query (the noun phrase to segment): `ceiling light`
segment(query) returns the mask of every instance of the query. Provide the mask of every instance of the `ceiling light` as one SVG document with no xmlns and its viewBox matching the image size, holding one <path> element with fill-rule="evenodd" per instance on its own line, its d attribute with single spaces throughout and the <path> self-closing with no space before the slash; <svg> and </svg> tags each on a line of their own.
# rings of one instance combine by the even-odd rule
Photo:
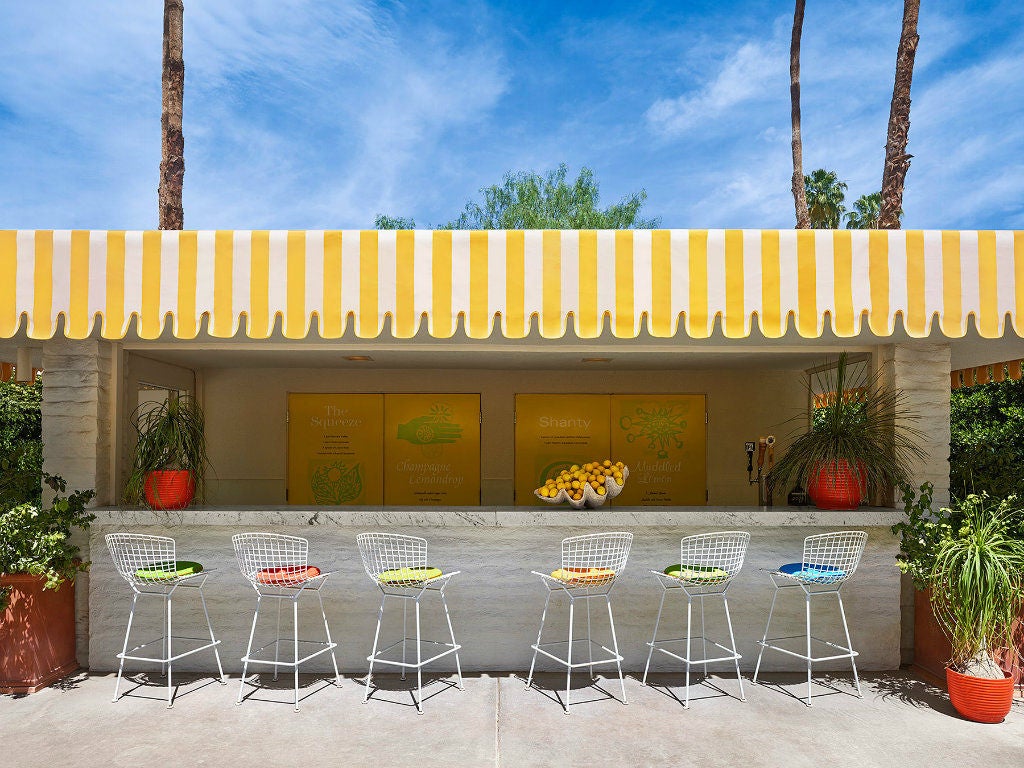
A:
<svg viewBox="0 0 1024 768">
<path fill-rule="evenodd" d="M 373 361 L 372 357 L 365 355 L 352 355 L 348 356 L 345 356 L 344 360 L 353 361 L 366 362 Z"/>
<path fill-rule="evenodd" d="M 602 363 L 611 362 L 612 358 L 608 357 L 587 357 L 582 359 L 582 363 Z"/>
</svg>

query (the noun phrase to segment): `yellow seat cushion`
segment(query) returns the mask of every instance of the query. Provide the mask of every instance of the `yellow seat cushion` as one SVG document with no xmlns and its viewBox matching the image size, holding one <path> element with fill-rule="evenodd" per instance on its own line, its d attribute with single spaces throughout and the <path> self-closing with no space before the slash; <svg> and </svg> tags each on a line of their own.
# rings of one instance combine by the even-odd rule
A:
<svg viewBox="0 0 1024 768">
<path fill-rule="evenodd" d="M 573 586 L 597 586 L 609 583 L 615 578 L 615 571 L 610 569 L 596 568 L 570 568 L 568 569 L 558 569 L 550 573 L 552 577 Z"/>
<path fill-rule="evenodd" d="M 719 568 L 708 566 L 674 564 L 664 569 L 665 574 L 681 580 L 696 583 L 715 583 L 726 580 L 729 576 L 727 572 Z"/>
<path fill-rule="evenodd" d="M 400 586 L 421 584 L 422 582 L 440 577 L 443 571 L 435 567 L 428 566 L 423 568 L 403 568 L 386 571 L 380 574 L 379 581 L 386 584 L 396 585 Z"/>
<path fill-rule="evenodd" d="M 189 561 L 178 561 L 174 562 L 155 563 L 145 568 L 139 568 L 136 572 L 136 577 L 146 580 L 156 581 L 170 580 L 187 577 L 203 571 L 203 566 L 197 562 Z"/>
</svg>

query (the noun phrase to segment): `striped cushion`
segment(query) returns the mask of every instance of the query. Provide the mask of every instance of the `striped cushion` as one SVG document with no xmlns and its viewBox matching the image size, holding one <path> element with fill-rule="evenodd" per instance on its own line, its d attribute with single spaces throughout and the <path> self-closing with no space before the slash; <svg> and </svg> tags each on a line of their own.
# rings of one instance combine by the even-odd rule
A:
<svg viewBox="0 0 1024 768">
<path fill-rule="evenodd" d="M 428 580 L 437 578 L 442 575 L 442 571 L 435 567 L 428 566 L 421 568 L 404 568 L 385 571 L 378 578 L 381 583 L 401 586 L 408 585 L 418 585 Z"/>
<path fill-rule="evenodd" d="M 799 580 L 810 582 L 825 583 L 832 583 L 842 579 L 847 575 L 844 570 L 832 566 L 800 563 L 796 562 L 783 565 L 779 568 L 779 572 L 789 575 Z"/>
<path fill-rule="evenodd" d="M 724 570 L 715 567 L 689 564 L 685 565 L 677 564 L 668 567 L 664 570 L 665 574 L 681 580 L 699 584 L 704 583 L 715 583 L 723 581 L 729 578 L 729 574 Z"/>
<path fill-rule="evenodd" d="M 615 577 L 615 571 L 611 569 L 597 568 L 570 568 L 568 569 L 558 569 L 550 573 L 552 577 L 573 586 L 595 586 L 610 583 Z"/>
<path fill-rule="evenodd" d="M 320 575 L 322 570 L 314 566 L 285 565 L 275 568 L 262 569 L 256 573 L 256 580 L 262 584 L 273 585 L 293 585 L 302 583 Z"/>
</svg>

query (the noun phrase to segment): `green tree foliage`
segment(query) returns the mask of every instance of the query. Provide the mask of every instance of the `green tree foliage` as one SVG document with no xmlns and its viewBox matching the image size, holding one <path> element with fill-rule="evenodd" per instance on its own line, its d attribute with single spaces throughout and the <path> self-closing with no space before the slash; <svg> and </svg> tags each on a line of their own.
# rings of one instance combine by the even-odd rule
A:
<svg viewBox="0 0 1024 768">
<path fill-rule="evenodd" d="M 1024 380 L 1008 380 L 953 390 L 951 400 L 951 495 L 964 500 L 969 494 L 986 492 L 994 498 L 1004 498 L 1011 495 L 1024 499 Z"/>
<path fill-rule="evenodd" d="M 41 405 L 42 385 L 38 379 L 30 384 L 20 384 L 0 381 L 0 509 L 27 502 L 38 502 L 41 496 L 42 474 Z"/>
<path fill-rule="evenodd" d="M 642 218 L 639 213 L 646 200 L 645 190 L 629 195 L 619 202 L 602 209 L 599 205 L 599 186 L 591 169 L 584 166 L 575 181 L 569 181 L 566 164 L 560 164 L 558 168 L 542 176 L 534 172 L 506 173 L 501 184 L 481 188 L 482 201 L 468 201 L 461 215 L 438 228 L 444 229 L 496 230 L 503 229 L 650 229 L 661 225 L 658 218 Z M 379 229 L 397 229 L 412 228 L 416 225 L 412 219 L 381 214 L 374 224 Z"/>
<path fill-rule="evenodd" d="M 868 195 L 863 195 L 856 200 L 853 205 L 854 210 L 850 211 L 845 214 L 847 229 L 879 229 L 879 219 L 881 208 L 881 192 L 876 192 Z M 901 219 L 903 214 L 901 209 L 897 214 Z"/>
<path fill-rule="evenodd" d="M 839 180 L 836 172 L 823 169 L 817 169 L 805 177 L 806 197 L 812 228 L 836 229 L 840 227 L 840 223 L 846 210 L 845 205 L 845 194 L 848 184 Z"/>
</svg>

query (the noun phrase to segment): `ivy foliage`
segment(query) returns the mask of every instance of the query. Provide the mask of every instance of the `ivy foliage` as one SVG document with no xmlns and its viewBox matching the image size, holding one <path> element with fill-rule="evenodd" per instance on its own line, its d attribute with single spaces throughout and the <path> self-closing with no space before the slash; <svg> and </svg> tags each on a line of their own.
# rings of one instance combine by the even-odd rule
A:
<svg viewBox="0 0 1024 768">
<path fill-rule="evenodd" d="M 41 405 L 42 385 L 38 377 L 34 382 L 26 384 L 0 381 L 0 510 L 19 503 L 40 501 L 42 484 Z"/>
<path fill-rule="evenodd" d="M 1015 495 L 1024 500 L 1024 379 L 1001 381 L 953 390 L 951 401 L 951 495 L 956 499 L 965 499 L 969 494 L 985 492 L 995 499 Z"/>
</svg>

